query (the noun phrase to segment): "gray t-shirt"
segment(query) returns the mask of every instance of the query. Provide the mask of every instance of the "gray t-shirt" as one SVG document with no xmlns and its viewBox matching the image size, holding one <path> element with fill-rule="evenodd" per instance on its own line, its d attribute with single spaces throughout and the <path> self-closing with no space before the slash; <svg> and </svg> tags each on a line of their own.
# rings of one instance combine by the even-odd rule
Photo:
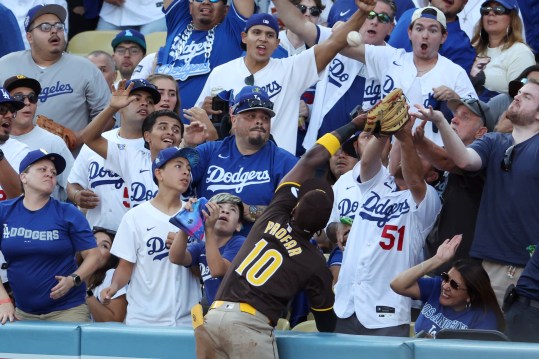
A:
<svg viewBox="0 0 539 359">
<path fill-rule="evenodd" d="M 97 67 L 84 57 L 64 53 L 58 62 L 46 68 L 42 68 L 35 63 L 29 49 L 9 54 L 0 59 L 0 84 L 12 76 L 21 74 L 39 81 L 42 88 L 38 103 L 37 114 L 41 114 L 75 131 L 79 131 L 86 127 L 90 120 L 103 110 L 108 103 L 111 93 L 103 76 Z"/>
</svg>

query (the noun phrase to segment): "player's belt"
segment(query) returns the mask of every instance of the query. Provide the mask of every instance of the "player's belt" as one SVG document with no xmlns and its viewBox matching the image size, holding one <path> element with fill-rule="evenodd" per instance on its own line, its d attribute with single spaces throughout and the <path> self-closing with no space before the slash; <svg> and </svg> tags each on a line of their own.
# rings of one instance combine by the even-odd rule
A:
<svg viewBox="0 0 539 359">
<path fill-rule="evenodd" d="M 247 313 L 254 316 L 258 316 L 262 318 L 269 324 L 273 326 L 270 320 L 266 316 L 249 304 L 240 302 L 241 303 L 215 300 L 210 307 L 210 310 L 222 307 L 224 304 L 226 309 L 233 309 L 238 308 L 242 312 Z"/>
</svg>

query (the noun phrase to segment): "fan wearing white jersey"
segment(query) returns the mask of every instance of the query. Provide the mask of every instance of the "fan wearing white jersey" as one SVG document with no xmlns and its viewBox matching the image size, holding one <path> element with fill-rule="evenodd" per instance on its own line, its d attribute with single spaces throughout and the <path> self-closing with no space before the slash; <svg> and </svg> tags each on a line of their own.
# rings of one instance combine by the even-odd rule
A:
<svg viewBox="0 0 539 359">
<path fill-rule="evenodd" d="M 360 168 L 353 168 L 353 177 L 357 179 L 363 197 L 349 234 L 338 280 L 334 290 L 336 296 L 334 310 L 338 317 L 336 332 L 349 334 L 395 336 L 408 336 L 411 307 L 411 299 L 393 293 L 389 285 L 394 275 L 422 261 L 423 246 L 441 206 L 436 190 L 428 184 L 436 181 L 440 176 L 427 161 L 419 157 L 413 143 L 411 129 L 414 121 L 410 121 L 394 135 L 397 138 L 390 153 L 389 171 L 382 165 L 381 156 L 388 138 L 376 138 L 369 142 L 362 156 Z"/>
</svg>

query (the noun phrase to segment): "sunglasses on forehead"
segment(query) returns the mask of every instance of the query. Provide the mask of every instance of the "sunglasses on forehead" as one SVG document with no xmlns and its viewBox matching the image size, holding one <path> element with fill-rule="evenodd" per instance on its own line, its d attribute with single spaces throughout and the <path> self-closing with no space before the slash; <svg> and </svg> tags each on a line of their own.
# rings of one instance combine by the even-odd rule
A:
<svg viewBox="0 0 539 359">
<path fill-rule="evenodd" d="M 495 15 L 501 15 L 508 14 L 512 11 L 500 5 L 495 5 L 497 6 L 484 6 L 480 8 L 480 12 L 483 16 L 487 15 L 492 11 L 493 11 Z"/>
<path fill-rule="evenodd" d="M 106 234 L 113 240 L 117 232 L 103 227 L 95 226 L 94 226 L 92 230 L 92 231 L 94 234 L 100 232 L 102 232 Z"/>
<path fill-rule="evenodd" d="M 261 107 L 273 110 L 273 102 L 269 101 L 266 101 L 254 98 L 252 98 L 240 102 L 236 107 L 236 109 L 242 107 L 246 104 L 248 109 L 253 108 L 259 108 Z"/>
<path fill-rule="evenodd" d="M 377 13 L 374 11 L 370 11 L 367 16 L 368 19 L 371 20 L 375 18 L 377 18 L 380 23 L 384 23 L 385 24 L 390 22 L 391 21 L 391 17 L 388 15 L 384 13 Z"/>
<path fill-rule="evenodd" d="M 460 290 L 458 289 L 466 290 L 466 288 L 461 287 L 457 282 L 449 277 L 448 273 L 444 272 L 441 274 L 442 281 L 445 283 L 449 283 L 450 287 L 455 290 Z"/>
<path fill-rule="evenodd" d="M 321 12 L 321 11 L 318 7 L 312 6 L 314 7 L 308 7 L 305 5 L 299 4 L 295 6 L 300 10 L 302 14 L 305 14 L 307 10 L 308 10 L 311 16 L 316 17 L 320 16 Z"/>
</svg>

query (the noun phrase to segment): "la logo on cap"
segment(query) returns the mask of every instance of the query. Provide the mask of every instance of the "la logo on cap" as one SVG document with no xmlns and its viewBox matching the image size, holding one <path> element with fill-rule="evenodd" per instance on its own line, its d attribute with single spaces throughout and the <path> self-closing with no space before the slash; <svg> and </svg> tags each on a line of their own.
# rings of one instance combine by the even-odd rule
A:
<svg viewBox="0 0 539 359">
<path fill-rule="evenodd" d="M 9 93 L 4 89 L 1 89 L 3 98 L 6 99 L 10 99 Z"/>
<path fill-rule="evenodd" d="M 269 24 L 269 21 L 265 19 L 262 20 L 264 24 Z"/>
<path fill-rule="evenodd" d="M 125 36 L 133 36 L 132 32 L 130 30 L 126 30 Z"/>
</svg>

